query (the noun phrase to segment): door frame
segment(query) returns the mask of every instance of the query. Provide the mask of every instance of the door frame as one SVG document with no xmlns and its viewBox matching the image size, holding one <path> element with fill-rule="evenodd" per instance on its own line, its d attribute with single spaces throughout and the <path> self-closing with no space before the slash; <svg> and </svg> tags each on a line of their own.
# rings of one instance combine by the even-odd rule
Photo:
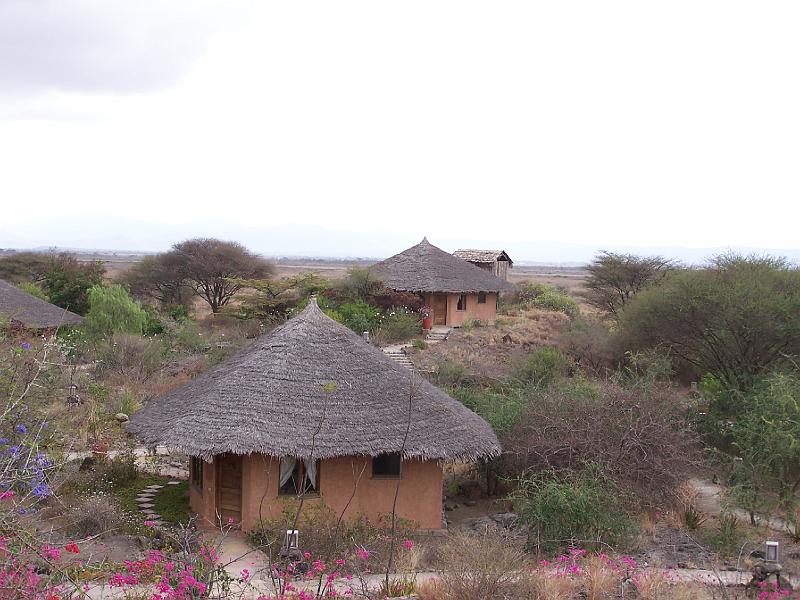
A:
<svg viewBox="0 0 800 600">
<path fill-rule="evenodd" d="M 243 519 L 243 508 L 244 500 L 243 496 L 244 480 L 244 465 L 243 456 L 232 453 L 227 453 L 220 456 L 214 461 L 215 465 L 215 515 L 218 519 L 222 519 L 222 514 L 220 508 L 220 497 L 222 489 L 222 484 L 221 469 L 224 461 L 233 458 L 238 459 L 240 467 L 240 484 L 238 497 L 239 499 L 239 520 L 235 525 L 236 529 L 240 527 Z"/>
<path fill-rule="evenodd" d="M 433 325 L 445 326 L 447 325 L 449 304 L 449 294 L 443 293 L 434 293 L 432 297 L 433 321 Z M 437 298 L 443 298 L 444 313 L 443 317 L 442 322 L 438 322 L 439 320 L 439 316 L 437 312 Z"/>
</svg>

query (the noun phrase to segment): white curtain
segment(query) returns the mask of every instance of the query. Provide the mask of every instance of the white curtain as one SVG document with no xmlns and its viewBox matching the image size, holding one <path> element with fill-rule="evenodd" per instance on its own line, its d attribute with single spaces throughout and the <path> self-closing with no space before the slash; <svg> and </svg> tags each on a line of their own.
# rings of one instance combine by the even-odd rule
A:
<svg viewBox="0 0 800 600">
<path fill-rule="evenodd" d="M 282 457 L 280 460 L 280 472 L 279 487 L 283 487 L 289 480 L 292 476 L 296 463 L 296 459 L 292 457 Z"/>
<path fill-rule="evenodd" d="M 312 488 L 316 490 L 316 484 L 317 466 L 316 461 L 312 460 L 303 460 L 306 472 L 306 476 Z"/>
</svg>

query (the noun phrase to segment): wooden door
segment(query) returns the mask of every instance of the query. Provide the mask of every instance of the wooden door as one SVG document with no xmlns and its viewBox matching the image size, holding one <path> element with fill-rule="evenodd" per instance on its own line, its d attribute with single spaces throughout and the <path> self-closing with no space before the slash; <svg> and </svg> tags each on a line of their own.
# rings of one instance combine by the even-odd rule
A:
<svg viewBox="0 0 800 600">
<path fill-rule="evenodd" d="M 234 454 L 226 454 L 216 458 L 217 466 L 217 511 L 224 526 L 231 518 L 237 524 L 241 523 L 242 489 L 242 457 Z"/>
<path fill-rule="evenodd" d="M 447 319 L 447 295 L 443 294 L 436 294 L 433 298 L 433 325 L 446 325 Z"/>
</svg>

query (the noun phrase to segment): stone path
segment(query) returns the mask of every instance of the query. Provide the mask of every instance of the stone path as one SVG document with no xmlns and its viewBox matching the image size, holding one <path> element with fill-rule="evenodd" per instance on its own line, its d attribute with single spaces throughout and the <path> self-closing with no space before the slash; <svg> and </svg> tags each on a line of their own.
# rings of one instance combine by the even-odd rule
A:
<svg viewBox="0 0 800 600">
<path fill-rule="evenodd" d="M 144 489 L 136 498 L 137 505 L 147 521 L 151 521 L 156 527 L 162 527 L 167 524 L 161 519 L 161 515 L 155 511 L 154 496 L 165 486 L 154 484 L 145 487 Z M 166 485 L 179 485 L 180 481 L 168 481 Z"/>
<path fill-rule="evenodd" d="M 697 493 L 697 497 L 695 502 L 697 510 L 716 516 L 728 512 L 736 517 L 741 522 L 749 524 L 751 519 L 748 512 L 742 509 L 726 510 L 723 504 L 723 498 L 725 490 L 722 486 L 703 479 L 693 478 L 688 482 Z M 756 523 L 775 531 L 784 533 L 791 532 L 791 527 L 785 520 L 777 517 L 765 518 L 757 514 Z"/>
<path fill-rule="evenodd" d="M 137 447 L 132 450 L 136 466 L 143 471 L 154 474 L 175 479 L 188 480 L 189 475 L 188 470 L 178 463 L 165 463 L 165 461 L 170 455 L 169 449 L 164 446 L 157 446 L 154 451 L 146 447 Z M 85 452 L 68 452 L 65 457 L 67 461 L 82 460 L 93 455 L 92 452 L 87 451 Z M 104 455 L 109 459 L 113 459 L 120 455 L 122 451 L 112 450 Z"/>
</svg>

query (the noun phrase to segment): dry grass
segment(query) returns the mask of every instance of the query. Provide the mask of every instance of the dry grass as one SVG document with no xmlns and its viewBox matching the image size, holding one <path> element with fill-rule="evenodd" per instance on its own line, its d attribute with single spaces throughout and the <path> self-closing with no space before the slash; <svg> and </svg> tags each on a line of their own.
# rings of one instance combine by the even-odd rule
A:
<svg viewBox="0 0 800 600">
<path fill-rule="evenodd" d="M 445 343 L 430 345 L 428 349 L 415 351 L 411 359 L 419 366 L 426 368 L 435 368 L 443 362 L 459 363 L 465 365 L 472 376 L 493 378 L 510 374 L 516 365 L 530 352 L 538 347 L 556 345 L 561 331 L 571 320 L 565 314 L 533 309 L 515 311 L 510 315 L 499 315 L 495 324 L 468 329 L 455 329 Z"/>
</svg>

